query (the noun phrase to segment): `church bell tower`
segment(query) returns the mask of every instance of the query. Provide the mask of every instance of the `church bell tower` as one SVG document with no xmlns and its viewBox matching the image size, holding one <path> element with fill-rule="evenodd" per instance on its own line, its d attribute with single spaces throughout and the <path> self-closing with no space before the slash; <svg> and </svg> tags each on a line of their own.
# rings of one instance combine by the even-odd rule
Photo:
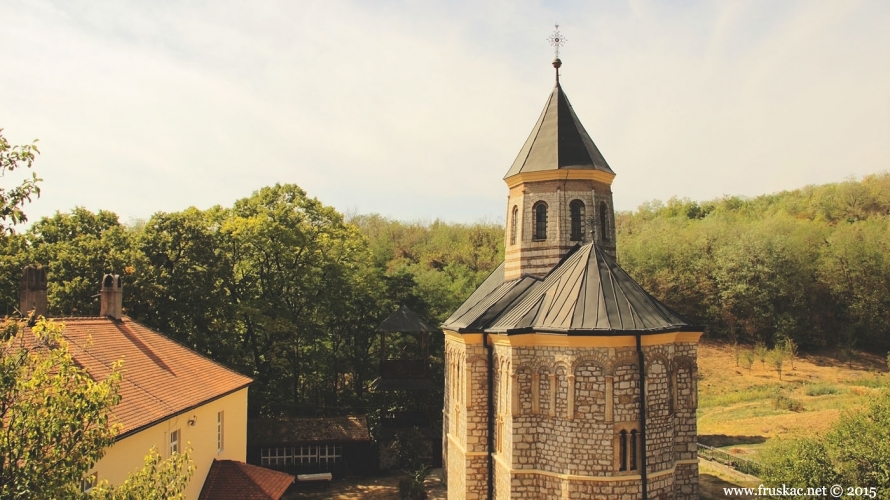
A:
<svg viewBox="0 0 890 500">
<path fill-rule="evenodd" d="M 575 246 L 593 242 L 615 259 L 616 240 L 611 185 L 615 175 L 579 120 L 559 82 L 561 61 L 558 57 L 552 62 L 556 72 L 556 83 L 537 122 L 504 179 L 509 189 L 507 211 L 505 281 L 528 275 L 543 277 Z"/>
</svg>

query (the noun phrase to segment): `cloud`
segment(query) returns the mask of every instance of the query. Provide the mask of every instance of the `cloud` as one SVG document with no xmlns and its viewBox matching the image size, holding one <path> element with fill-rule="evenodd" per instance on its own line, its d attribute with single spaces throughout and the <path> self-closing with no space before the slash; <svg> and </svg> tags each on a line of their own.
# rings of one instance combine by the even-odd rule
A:
<svg viewBox="0 0 890 500">
<path fill-rule="evenodd" d="M 645 2 L 599 6 L 577 1 L 559 4 L 382 2 L 368 3 L 338 1 L 321 3 L 119 2 L 12 3 L 0 7 L 7 29 L 0 33 L 0 64 L 17 75 L 0 81 L 0 124 L 11 141 L 25 142 L 40 136 L 43 152 L 35 167 L 46 180 L 43 199 L 30 210 L 36 217 L 78 205 L 115 210 L 124 219 L 193 206 L 228 205 L 259 187 L 277 182 L 295 182 L 327 204 L 402 218 L 503 219 L 506 189 L 501 180 L 537 118 L 554 80 L 545 39 L 553 19 L 567 36 L 562 80 L 576 111 L 618 175 L 614 188 L 616 204 L 626 210 L 646 200 L 676 195 L 702 199 L 729 193 L 752 195 L 887 169 L 890 157 L 887 89 L 890 79 L 885 61 L 890 42 L 884 29 L 890 16 L 883 4 L 823 3 L 695 3 L 679 6 Z"/>
</svg>

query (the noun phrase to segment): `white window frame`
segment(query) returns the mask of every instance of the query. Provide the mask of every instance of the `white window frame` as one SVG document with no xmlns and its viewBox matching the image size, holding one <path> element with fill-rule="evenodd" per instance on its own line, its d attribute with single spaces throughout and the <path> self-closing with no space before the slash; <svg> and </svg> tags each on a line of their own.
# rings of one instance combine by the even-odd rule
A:
<svg viewBox="0 0 890 500">
<path fill-rule="evenodd" d="M 181 440 L 181 432 L 179 428 L 169 433 L 168 448 L 168 456 L 171 456 L 175 453 L 181 453 L 181 448 L 180 444 Z"/>
<path fill-rule="evenodd" d="M 336 464 L 342 457 L 342 445 L 322 445 L 317 447 L 319 448 L 318 459 L 319 463 L 330 464 Z"/>
<path fill-rule="evenodd" d="M 224 449 L 224 411 L 219 411 L 217 414 L 217 454 L 221 453 Z"/>
<path fill-rule="evenodd" d="M 85 493 L 89 492 L 98 485 L 98 473 L 94 472 L 88 475 L 81 480 L 81 492 Z"/>
</svg>

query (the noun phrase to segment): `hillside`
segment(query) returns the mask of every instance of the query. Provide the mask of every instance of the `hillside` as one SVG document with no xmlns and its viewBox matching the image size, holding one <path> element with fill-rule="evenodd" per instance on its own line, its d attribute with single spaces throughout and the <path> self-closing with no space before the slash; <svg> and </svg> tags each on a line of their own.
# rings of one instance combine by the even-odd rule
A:
<svg viewBox="0 0 890 500">
<path fill-rule="evenodd" d="M 728 197 L 707 202 L 672 199 L 665 204 L 656 201 L 617 216 L 619 261 L 623 267 L 651 293 L 705 329 L 711 337 L 744 342 L 762 341 L 769 345 L 790 337 L 807 350 L 826 348 L 860 349 L 884 355 L 890 346 L 890 254 L 890 173 L 855 180 L 751 198 Z"/>
<path fill-rule="evenodd" d="M 774 439 L 820 433 L 836 421 L 842 412 L 860 407 L 884 388 L 890 388 L 890 380 L 886 360 L 863 352 L 856 352 L 850 361 L 841 361 L 834 353 L 828 352 L 800 355 L 794 362 L 794 369 L 787 361 L 780 381 L 777 372 L 756 361 L 750 370 L 736 366 L 733 345 L 706 341 L 701 344 L 699 352 L 699 389 L 698 430 L 700 443 L 721 448 L 740 457 L 756 458 L 758 450 Z"/>
</svg>

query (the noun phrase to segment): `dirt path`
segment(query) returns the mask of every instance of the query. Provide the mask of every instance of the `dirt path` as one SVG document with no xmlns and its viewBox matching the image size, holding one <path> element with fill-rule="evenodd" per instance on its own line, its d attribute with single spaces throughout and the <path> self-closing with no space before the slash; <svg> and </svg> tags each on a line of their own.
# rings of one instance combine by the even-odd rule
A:
<svg viewBox="0 0 890 500">
<path fill-rule="evenodd" d="M 305 486 L 295 485 L 284 495 L 283 500 L 325 500 L 329 499 L 342 500 L 362 499 L 375 500 L 398 500 L 398 482 L 403 476 L 394 475 L 371 478 L 358 478 L 339 480 L 323 488 L 318 486 Z M 447 495 L 441 469 L 435 469 L 425 483 L 429 500 L 445 500 Z"/>
</svg>

